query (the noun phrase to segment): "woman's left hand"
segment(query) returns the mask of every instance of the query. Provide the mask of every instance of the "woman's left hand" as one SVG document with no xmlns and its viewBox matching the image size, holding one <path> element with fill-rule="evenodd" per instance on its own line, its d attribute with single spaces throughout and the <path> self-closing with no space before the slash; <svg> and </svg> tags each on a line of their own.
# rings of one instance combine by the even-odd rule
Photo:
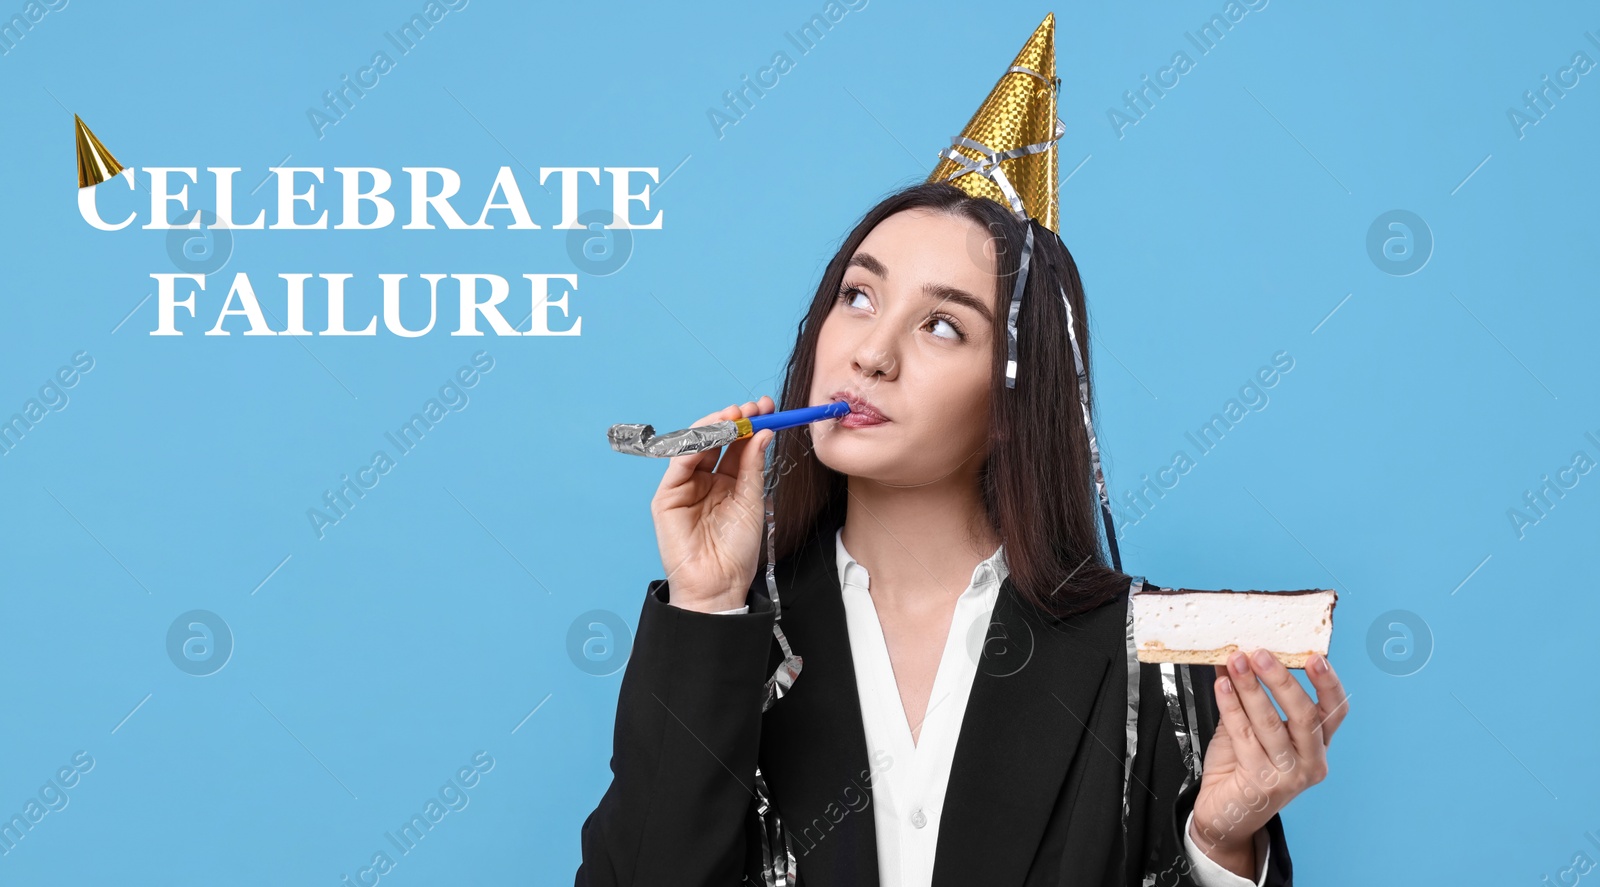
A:
<svg viewBox="0 0 1600 887">
<path fill-rule="evenodd" d="M 1348 695 L 1325 657 L 1317 656 L 1308 662 L 1307 674 L 1319 693 L 1315 701 L 1271 652 L 1257 651 L 1250 657 L 1235 652 L 1226 667 L 1219 665 L 1215 693 L 1221 721 L 1204 755 L 1201 784 L 1194 807 L 1192 838 L 1201 850 L 1216 860 L 1254 860 L 1254 834 L 1307 787 L 1323 781 L 1327 773 L 1327 745 L 1348 711 Z M 1281 719 L 1273 703 L 1274 697 L 1288 719 Z"/>
</svg>

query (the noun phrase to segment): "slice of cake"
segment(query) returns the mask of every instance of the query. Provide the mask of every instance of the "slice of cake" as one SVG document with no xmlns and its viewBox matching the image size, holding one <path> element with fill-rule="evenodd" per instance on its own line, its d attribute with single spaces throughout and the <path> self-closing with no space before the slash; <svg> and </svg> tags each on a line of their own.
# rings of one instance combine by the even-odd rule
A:
<svg viewBox="0 0 1600 887">
<path fill-rule="evenodd" d="M 1261 647 L 1269 650 L 1289 668 L 1304 668 L 1312 655 L 1326 655 L 1331 641 L 1332 613 L 1338 597 L 1335 590 L 1256 591 L 1171 589 L 1148 586 L 1132 595 L 1134 637 L 1139 661 L 1223 665 L 1234 651 L 1251 652 Z"/>
</svg>

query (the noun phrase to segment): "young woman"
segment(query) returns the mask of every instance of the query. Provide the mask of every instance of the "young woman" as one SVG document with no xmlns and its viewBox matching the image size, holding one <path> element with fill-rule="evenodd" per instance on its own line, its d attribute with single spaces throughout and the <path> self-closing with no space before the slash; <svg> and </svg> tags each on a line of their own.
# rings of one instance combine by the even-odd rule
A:
<svg viewBox="0 0 1600 887">
<path fill-rule="evenodd" d="M 1090 455 L 1060 291 L 1071 301 L 1080 344 L 1090 343 L 1081 284 L 1071 255 L 1049 230 L 947 184 L 932 182 L 894 193 L 863 216 L 827 267 L 790 359 L 782 391 L 782 409 L 850 400 L 849 415 L 784 432 L 774 451 L 777 612 L 767 592 L 762 463 L 773 432 L 670 462 L 651 506 L 666 579 L 651 581 L 619 697 L 609 789 L 583 826 L 578 885 L 764 885 L 752 776 L 760 767 L 803 885 L 1290 885 L 1293 873 L 1279 810 L 1326 774 L 1326 745 L 1348 710 L 1340 681 L 1320 656 L 1306 670 L 1320 697 L 1314 700 L 1276 659 L 1237 656 L 1228 673 L 1192 665 L 1204 774 L 1193 781 L 1184 741 L 1167 709 L 1159 665 L 1127 664 L 1125 631 L 1131 577 L 1109 567 L 1099 545 Z M 1017 382 L 1005 387 L 1006 320 L 1026 225 L 1036 226 L 1021 307 Z M 791 688 L 763 712 L 766 680 L 783 658 L 772 632 L 775 616 L 804 667 Z M 765 397 L 703 417 L 696 425 L 774 411 Z M 1131 702 L 1138 712 L 1136 736 L 1128 728 Z"/>
</svg>

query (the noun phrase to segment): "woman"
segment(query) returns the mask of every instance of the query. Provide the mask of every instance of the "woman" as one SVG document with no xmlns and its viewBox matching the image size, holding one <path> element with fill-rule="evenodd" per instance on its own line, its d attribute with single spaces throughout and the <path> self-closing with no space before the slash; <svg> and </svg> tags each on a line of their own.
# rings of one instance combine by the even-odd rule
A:
<svg viewBox="0 0 1600 887">
<path fill-rule="evenodd" d="M 1320 698 L 1314 701 L 1277 660 L 1238 663 L 1230 676 L 1192 665 L 1204 767 L 1195 783 L 1165 704 L 1158 665 L 1138 665 L 1136 755 L 1124 771 L 1130 691 L 1124 636 L 1131 578 L 1107 565 L 1098 542 L 1091 464 L 1058 285 L 1071 301 L 1080 344 L 1090 342 L 1077 268 L 1059 238 L 990 200 L 935 182 L 894 193 L 863 216 L 827 267 L 786 369 L 783 409 L 850 399 L 851 414 L 785 433 L 774 452 L 777 582 L 783 632 L 805 666 L 791 689 L 763 713 L 765 681 L 780 661 L 763 563 L 763 459 L 772 431 L 713 451 L 672 459 L 651 505 L 667 579 L 651 582 L 619 698 L 610 787 L 582 828 L 581 885 L 763 883 L 751 777 L 760 767 L 805 885 L 1289 885 L 1293 876 L 1279 810 L 1326 774 L 1326 744 L 1347 711 L 1342 685 L 1320 656 L 1307 670 Z M 1026 225 L 1036 226 L 1018 322 L 1021 379 L 1005 388 L 1006 320 Z M 774 411 L 766 397 L 704 417 L 696 425 Z"/>
</svg>

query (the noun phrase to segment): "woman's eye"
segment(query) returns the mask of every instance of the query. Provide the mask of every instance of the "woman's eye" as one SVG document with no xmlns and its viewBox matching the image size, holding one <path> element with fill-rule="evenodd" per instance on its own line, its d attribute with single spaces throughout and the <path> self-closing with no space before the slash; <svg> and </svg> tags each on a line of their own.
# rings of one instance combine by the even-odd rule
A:
<svg viewBox="0 0 1600 887">
<path fill-rule="evenodd" d="M 844 304 L 847 307 L 858 307 L 865 310 L 872 308 L 872 299 L 868 299 L 866 291 L 858 290 L 858 288 L 851 287 L 839 291 L 837 300 Z M 867 299 L 866 303 L 862 304 L 856 304 L 856 298 Z"/>
<path fill-rule="evenodd" d="M 930 319 L 934 326 L 933 330 L 935 335 L 944 338 L 955 340 L 959 340 L 961 336 L 960 332 L 947 320 L 935 317 Z M 941 323 L 947 332 L 941 334 L 938 330 Z"/>
</svg>

